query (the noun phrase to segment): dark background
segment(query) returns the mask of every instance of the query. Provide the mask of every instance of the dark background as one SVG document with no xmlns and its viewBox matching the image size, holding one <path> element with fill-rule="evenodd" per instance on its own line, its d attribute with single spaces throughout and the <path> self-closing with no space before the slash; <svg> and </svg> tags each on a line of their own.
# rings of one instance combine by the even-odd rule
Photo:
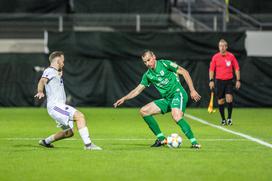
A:
<svg viewBox="0 0 272 181">
<path fill-rule="evenodd" d="M 206 107 L 209 101 L 208 70 L 211 58 L 217 51 L 217 43 L 222 37 L 229 42 L 229 50 L 237 57 L 241 70 L 241 89 L 234 92 L 234 102 L 237 107 L 272 107 L 272 72 L 272 57 L 248 57 L 245 48 L 245 32 L 196 32 L 192 33 L 184 32 L 143 32 L 139 33 L 133 32 L 76 32 L 70 31 L 58 32 L 50 31 L 48 46 L 50 52 L 58 50 L 64 51 L 65 57 L 64 81 L 69 103 L 74 106 L 111 106 L 119 98 L 126 94 L 138 85 L 146 68 L 142 62 L 140 57 L 143 50 L 148 49 L 154 51 L 158 58 L 172 60 L 189 71 L 193 80 L 196 90 L 202 95 L 202 100 L 198 103 L 188 102 L 191 107 Z M 37 70 L 36 68 L 44 68 L 49 65 L 48 54 L 42 53 L 0 53 L 0 106 L 36 106 L 45 105 L 40 101 L 34 100 L 33 96 L 36 92 L 37 83 L 42 73 L 42 69 Z M 13 0 L 8 1 L 0 0 L 0 13 L 35 13 L 45 13 L 58 13 L 63 14 L 86 13 L 153 13 L 162 14 L 168 12 L 168 0 L 152 0 L 147 1 L 137 0 L 125 1 L 121 0 L 113 1 L 109 0 L 99 1 L 92 1 L 76 0 L 73 5 L 70 0 L 29 0 L 25 1 Z M 245 12 L 255 13 L 271 11 L 271 1 L 247 1 L 229 1 L 234 6 L 240 8 Z M 152 87 L 147 89 L 135 99 L 126 102 L 124 106 L 141 106 L 159 97 L 158 92 Z M 189 89 L 181 76 L 181 81 L 186 90 Z"/>
</svg>

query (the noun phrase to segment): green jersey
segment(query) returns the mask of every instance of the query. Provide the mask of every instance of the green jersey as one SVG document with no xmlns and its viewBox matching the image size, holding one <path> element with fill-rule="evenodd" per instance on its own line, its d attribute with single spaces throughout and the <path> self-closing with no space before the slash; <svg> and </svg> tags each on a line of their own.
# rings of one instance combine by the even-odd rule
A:
<svg viewBox="0 0 272 181">
<path fill-rule="evenodd" d="M 140 84 L 141 84 L 145 86 L 150 86 L 151 82 L 154 85 L 159 92 L 163 98 L 171 98 L 175 93 L 179 92 L 185 94 L 183 93 L 187 94 L 186 93 L 183 87 L 181 86 L 178 75 L 176 73 L 178 68 L 177 64 L 169 60 L 158 60 L 156 64 L 156 66 L 154 70 L 152 69 L 148 69 L 143 76 Z"/>
</svg>

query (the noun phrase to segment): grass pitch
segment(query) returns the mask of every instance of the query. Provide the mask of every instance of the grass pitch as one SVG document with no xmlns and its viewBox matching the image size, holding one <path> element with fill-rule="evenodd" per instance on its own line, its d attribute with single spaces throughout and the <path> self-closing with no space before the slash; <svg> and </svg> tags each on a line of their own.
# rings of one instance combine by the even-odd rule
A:
<svg viewBox="0 0 272 181">
<path fill-rule="evenodd" d="M 41 181 L 78 180 L 157 180 L 249 180 L 271 180 L 272 174 L 272 148 L 260 144 L 244 138 L 198 122 L 186 117 L 196 137 L 203 147 L 199 150 L 191 149 L 189 142 L 179 128 L 172 120 L 170 114 L 155 116 L 164 134 L 179 133 L 183 139 L 183 146 L 178 149 L 171 149 L 167 147 L 159 148 L 151 148 L 150 146 L 156 139 L 139 115 L 138 109 L 80 108 L 88 120 L 88 125 L 93 142 L 102 147 L 104 151 L 83 151 L 83 145 L 77 131 L 72 139 L 64 140 L 54 143 L 55 149 L 46 149 L 38 145 L 38 140 L 59 130 L 54 122 L 49 116 L 45 108 L 1 108 L 0 113 L 0 181 L 8 180 L 25 181 L 37 180 Z M 272 144 L 272 109 L 234 109 L 233 116 L 234 126 L 224 127 L 236 132 L 243 133 Z M 208 114 L 206 109 L 187 109 L 187 113 L 207 121 L 213 124 L 219 125 L 219 113 Z"/>
</svg>

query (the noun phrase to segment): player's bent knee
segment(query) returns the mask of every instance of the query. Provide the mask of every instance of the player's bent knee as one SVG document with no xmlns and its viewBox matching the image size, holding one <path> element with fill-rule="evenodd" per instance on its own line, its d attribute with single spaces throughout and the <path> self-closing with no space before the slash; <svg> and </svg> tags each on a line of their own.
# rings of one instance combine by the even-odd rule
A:
<svg viewBox="0 0 272 181">
<path fill-rule="evenodd" d="M 181 119 L 183 118 L 183 114 L 181 113 L 172 113 L 172 118 L 177 122 Z"/>
<path fill-rule="evenodd" d="M 140 109 L 140 114 L 143 116 L 147 116 L 148 115 L 148 111 L 147 106 L 146 108 L 145 106 Z"/>
<path fill-rule="evenodd" d="M 74 120 L 77 121 L 84 121 L 85 119 L 84 114 L 78 111 L 76 111 L 74 115 Z"/>
<path fill-rule="evenodd" d="M 72 130 L 73 129 L 70 129 L 65 132 L 65 137 L 68 138 L 74 136 L 74 134 Z"/>
</svg>

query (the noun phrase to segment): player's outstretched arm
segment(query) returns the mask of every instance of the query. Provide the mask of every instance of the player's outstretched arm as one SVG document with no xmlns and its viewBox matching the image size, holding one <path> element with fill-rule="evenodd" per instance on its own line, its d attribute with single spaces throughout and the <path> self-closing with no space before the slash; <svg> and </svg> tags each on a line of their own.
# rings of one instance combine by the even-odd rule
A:
<svg viewBox="0 0 272 181">
<path fill-rule="evenodd" d="M 38 97 L 36 98 L 40 99 L 44 97 L 44 93 L 43 93 L 46 82 L 47 84 L 48 79 L 47 78 L 43 78 L 43 76 L 39 81 L 37 88 L 37 94 L 33 97 Z"/>
<path fill-rule="evenodd" d="M 193 82 L 190 75 L 188 71 L 183 68 L 179 66 L 178 71 L 177 69 L 177 73 L 183 76 L 190 90 L 190 95 L 193 100 L 197 102 L 198 101 L 202 98 L 201 97 L 195 89 L 193 83 Z"/>
<path fill-rule="evenodd" d="M 145 86 L 141 84 L 139 84 L 139 85 L 125 96 L 115 102 L 113 105 L 115 108 L 120 105 L 124 103 L 125 101 L 133 98 L 140 94 L 145 88 Z"/>
</svg>

